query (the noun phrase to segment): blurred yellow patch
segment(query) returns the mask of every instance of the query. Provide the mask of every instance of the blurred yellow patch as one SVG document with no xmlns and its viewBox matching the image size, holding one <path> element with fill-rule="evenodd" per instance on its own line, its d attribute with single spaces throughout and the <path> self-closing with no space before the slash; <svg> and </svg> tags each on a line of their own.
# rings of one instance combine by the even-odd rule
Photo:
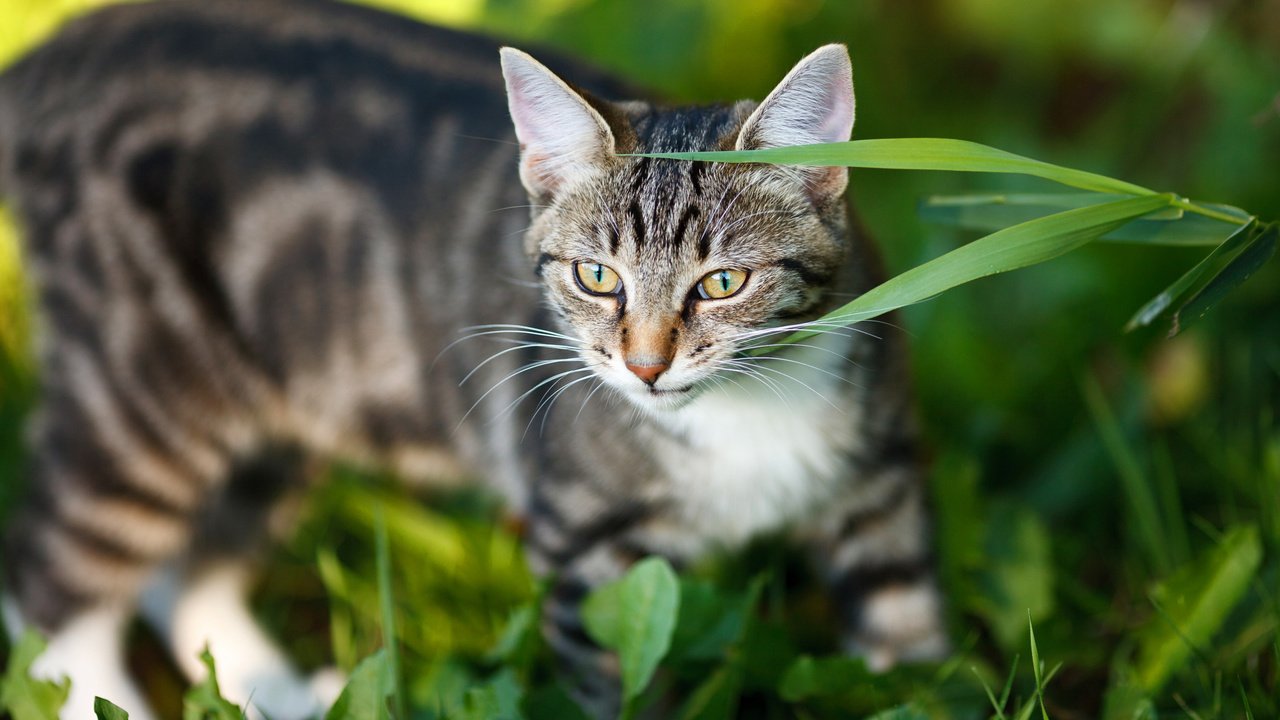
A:
<svg viewBox="0 0 1280 720">
<path fill-rule="evenodd" d="M 1146 366 L 1150 393 L 1148 400 L 1148 413 L 1153 421 L 1164 424 L 1174 423 L 1185 419 L 1197 411 L 1204 403 L 1209 385 L 1206 352 L 1197 335 L 1184 333 L 1160 343 L 1154 349 Z"/>
<path fill-rule="evenodd" d="M 96 8 L 132 0 L 4 0 L 0 5 L 0 69 L 33 48 L 50 35 L 63 23 L 75 16 Z"/>
</svg>

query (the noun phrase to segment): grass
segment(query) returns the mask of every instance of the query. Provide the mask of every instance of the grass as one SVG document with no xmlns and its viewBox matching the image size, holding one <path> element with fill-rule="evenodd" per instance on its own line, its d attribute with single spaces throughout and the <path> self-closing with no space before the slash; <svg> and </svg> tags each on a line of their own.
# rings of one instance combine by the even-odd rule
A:
<svg viewBox="0 0 1280 720">
<path fill-rule="evenodd" d="M 1216 299 L 1211 277 L 1241 278 L 1268 241 L 1252 229 L 1223 250 L 1134 243 L 1195 222 L 1188 211 L 1176 222 L 1154 218 L 1129 224 L 1131 242 L 1088 245 L 1044 264 L 959 287 L 936 300 L 906 308 L 922 414 L 936 458 L 932 470 L 939 558 L 957 653 L 939 666 L 905 667 L 879 677 L 833 651 L 829 608 L 793 550 L 771 539 L 680 576 L 672 616 L 646 626 L 671 630 L 656 673 L 634 702 L 637 708 L 673 692 L 675 717 L 1226 718 L 1280 716 L 1280 306 L 1276 262 L 1253 269 L 1258 276 Z M 1132 177 L 1138 190 L 1166 188 L 1243 207 L 1263 218 L 1280 218 L 1273 161 L 1280 151 L 1280 119 L 1268 114 L 1280 62 L 1258 29 L 1278 20 L 1267 8 L 1224 6 L 1197 38 L 1160 22 L 1160 2 L 1082 3 L 1068 23 L 1038 23 L 1053 2 L 1026 0 L 1020 13 L 995 13 L 980 0 L 930 0 L 926 13 L 881 3 L 834 3 L 748 14 L 727 2 L 709 2 L 697 12 L 663 1 L 633 19 L 627 3 L 476 3 L 473 15 L 443 19 L 575 48 L 683 97 L 759 96 L 803 50 L 833 38 L 849 40 L 858 72 L 860 136 L 965 136 L 1098 171 L 1090 178 Z M 573 717 L 536 627 L 539 592 L 491 500 L 471 494 L 418 497 L 386 480 L 339 469 L 310 500 L 303 524 L 277 555 L 257 603 L 261 617 L 307 667 L 336 662 L 359 681 L 335 717 L 376 717 L 393 695 L 399 717 Z M 1012 177 L 856 170 L 854 195 L 897 272 L 939 258 L 973 235 L 1081 207 Z M 20 477 L 19 425 L 32 399 L 28 322 L 14 240 L 0 232 L 0 501 L 9 508 Z M 1161 318 L 1197 297 L 1223 302 L 1167 339 L 1167 321 L 1126 324 L 1169 288 Z M 51 15 L 4 22 L 39 5 L 21 2 L 0 8 L 5 48 L 27 46 L 52 23 Z M 1109 49 L 1090 28 L 1149 44 L 1167 65 Z M 602 29 L 642 22 L 647 42 L 602 42 Z M 142 669 L 154 691 L 174 686 L 172 667 L 154 658 Z M 742 72 L 718 28 L 768 66 Z M 648 63 L 645 52 L 682 58 L 675 76 L 669 58 Z M 1105 183 L 1086 189 L 1126 193 L 1133 188 Z"/>
</svg>

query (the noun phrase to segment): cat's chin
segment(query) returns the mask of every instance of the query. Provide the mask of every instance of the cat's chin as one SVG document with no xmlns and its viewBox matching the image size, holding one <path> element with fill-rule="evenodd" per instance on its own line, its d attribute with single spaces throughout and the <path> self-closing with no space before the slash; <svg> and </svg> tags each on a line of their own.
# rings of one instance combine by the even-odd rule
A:
<svg viewBox="0 0 1280 720">
<path fill-rule="evenodd" d="M 677 410 L 689 404 L 698 394 L 693 384 L 684 387 L 669 389 L 660 389 L 649 387 L 642 390 L 638 389 L 631 389 L 625 394 L 630 401 L 641 409 L 652 412 L 667 412 Z"/>
</svg>

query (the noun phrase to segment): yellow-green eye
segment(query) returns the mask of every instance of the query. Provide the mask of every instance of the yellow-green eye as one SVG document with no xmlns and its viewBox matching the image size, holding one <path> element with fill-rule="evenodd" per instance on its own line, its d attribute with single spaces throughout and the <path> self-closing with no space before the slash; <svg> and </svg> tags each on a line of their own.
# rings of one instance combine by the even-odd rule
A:
<svg viewBox="0 0 1280 720">
<path fill-rule="evenodd" d="M 729 297 L 737 293 L 743 286 L 748 276 L 748 272 L 743 270 L 729 269 L 722 269 L 711 273 L 704 277 L 698 284 L 696 288 L 700 296 L 704 299 L 721 299 Z"/>
<path fill-rule="evenodd" d="M 581 262 L 575 264 L 575 271 L 578 282 L 583 289 L 590 293 L 598 295 L 607 295 L 616 294 L 622 285 L 620 279 L 615 271 L 603 264 L 591 262 Z"/>
</svg>

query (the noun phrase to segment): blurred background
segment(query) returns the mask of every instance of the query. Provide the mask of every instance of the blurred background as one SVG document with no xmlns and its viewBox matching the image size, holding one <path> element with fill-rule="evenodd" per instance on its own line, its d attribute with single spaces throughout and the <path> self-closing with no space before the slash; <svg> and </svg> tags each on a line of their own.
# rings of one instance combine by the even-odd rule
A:
<svg viewBox="0 0 1280 720">
<path fill-rule="evenodd" d="M 1051 717 L 1280 717 L 1280 270 L 1273 261 L 1213 311 L 1171 339 L 1166 323 L 1126 335 L 1122 328 L 1134 311 L 1202 257 L 1208 249 L 1099 244 L 1046 264 L 965 286 L 898 316 L 911 334 L 919 405 L 932 454 L 939 551 L 958 660 L 871 692 L 797 699 L 747 684 L 738 711 L 768 717 L 857 717 L 907 704 L 932 717 L 985 717 L 993 713 L 979 678 L 999 690 L 1012 669 L 1015 699 L 1034 692 L 1027 615 L 1046 667 L 1062 666 L 1044 692 Z M 432 22 L 498 35 L 526 48 L 549 47 L 581 57 L 678 103 L 763 97 L 799 57 L 823 42 L 847 42 L 853 59 L 858 111 L 855 138 L 946 136 L 965 139 L 1280 220 L 1280 3 L 1267 0 L 817 0 L 372 0 L 368 3 Z M 420 715 L 442 712 L 434 699 L 480 678 L 473 662 L 495 642 L 511 611 L 535 593 L 512 538 L 491 521 L 496 511 L 486 498 L 463 496 L 387 504 L 403 642 Z M 261 612 L 305 662 L 350 665 L 378 644 L 371 527 L 374 502 L 412 492 L 337 468 L 334 481 L 312 499 L 303 527 L 281 552 L 260 600 Z M 895 274 L 955 247 L 974 235 L 923 223 L 917 207 L 929 194 L 1053 189 L 1025 178 L 856 169 L 851 178 L 855 205 Z M 8 507 L 20 482 L 19 424 L 33 394 L 18 247 L 11 232 L 0 236 L 0 499 Z M 823 652 L 832 629 L 792 571 L 778 569 L 786 552 L 765 548 L 703 571 L 725 587 L 770 567 L 778 626 L 791 639 L 768 652 Z M 5 0 L 0 7 L 0 66 L 30 47 L 67 16 L 98 4 L 78 0 Z M 137 662 L 159 696 L 176 693 L 177 678 L 145 638 Z"/>
</svg>

